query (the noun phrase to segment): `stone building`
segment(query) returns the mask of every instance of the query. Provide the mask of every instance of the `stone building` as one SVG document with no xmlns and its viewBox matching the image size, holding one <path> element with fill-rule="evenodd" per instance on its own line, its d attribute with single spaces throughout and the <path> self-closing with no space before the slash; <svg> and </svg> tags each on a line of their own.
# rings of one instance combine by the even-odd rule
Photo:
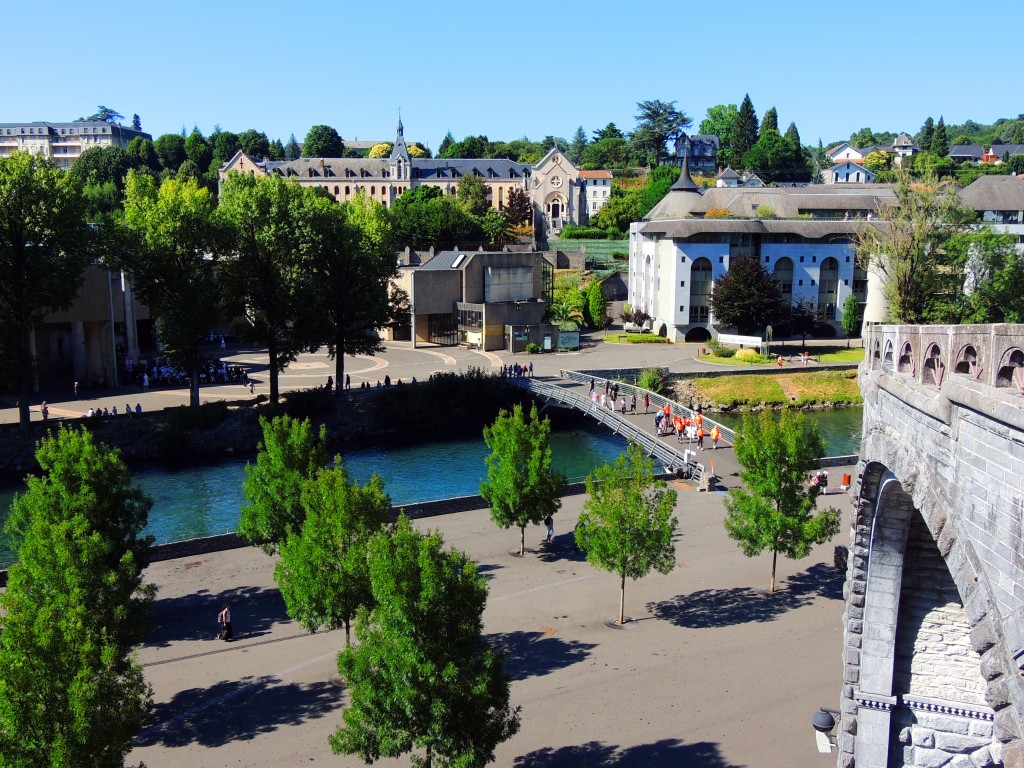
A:
<svg viewBox="0 0 1024 768">
<path fill-rule="evenodd" d="M 69 169 L 85 150 L 97 147 L 104 148 L 114 146 L 125 148 L 134 137 L 151 138 L 150 134 L 113 123 L 95 120 L 60 123 L 41 122 L 0 123 L 0 157 L 7 157 L 17 150 L 50 157 L 63 169 Z"/>
<path fill-rule="evenodd" d="M 1024 445 L 1024 325 L 985 326 L 875 326 L 866 336 L 868 354 L 858 373 L 865 402 L 864 429 L 845 594 L 842 706 L 838 726 L 839 766 L 863 768 L 921 767 L 980 768 L 997 765 L 1024 768 Z"/>
</svg>

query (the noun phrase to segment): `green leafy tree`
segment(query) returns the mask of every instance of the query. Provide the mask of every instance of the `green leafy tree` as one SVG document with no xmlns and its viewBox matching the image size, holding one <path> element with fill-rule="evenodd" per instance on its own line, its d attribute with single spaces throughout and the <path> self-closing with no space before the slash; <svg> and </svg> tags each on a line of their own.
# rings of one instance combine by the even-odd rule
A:
<svg viewBox="0 0 1024 768">
<path fill-rule="evenodd" d="M 449 130 L 440 143 L 438 150 L 438 157 L 446 157 L 446 153 L 451 146 L 455 141 L 452 134 Z"/>
<path fill-rule="evenodd" d="M 496 210 L 489 207 L 480 219 L 481 227 L 491 249 L 500 250 L 512 239 L 508 218 L 505 212 Z"/>
<path fill-rule="evenodd" d="M 142 131 L 141 120 L 138 114 L 133 114 L 132 123 L 132 129 L 136 131 Z"/>
<path fill-rule="evenodd" d="M 915 180 L 906 169 L 896 172 L 896 200 L 881 207 L 878 218 L 883 224 L 880 228 L 870 224 L 859 234 L 856 247 L 857 259 L 864 269 L 882 278 L 884 296 L 888 304 L 888 319 L 894 323 L 917 324 L 926 323 L 936 303 L 941 297 L 947 260 L 945 255 L 947 243 L 953 235 L 965 232 L 975 218 L 974 212 L 967 209 L 948 181 L 940 181 L 934 173 L 926 171 Z"/>
<path fill-rule="evenodd" d="M 945 247 L 948 267 L 940 272 L 946 286 L 939 296 L 945 298 L 929 316 L 929 322 L 967 324 L 1012 323 L 1024 323 L 1024 255 L 1017 247 L 1016 236 L 1012 233 L 997 232 L 987 225 L 951 236 Z"/>
<path fill-rule="evenodd" d="M 224 239 L 223 228 L 216 217 L 214 196 L 194 180 L 182 181 L 168 179 L 158 186 L 153 177 L 130 170 L 127 180 L 124 221 L 128 236 L 123 247 L 111 256 L 113 264 L 131 275 L 135 288 L 156 317 L 157 330 L 163 350 L 190 373 L 190 406 L 199 407 L 200 370 L 205 361 L 199 344 L 218 323 L 219 288 L 214 277 L 214 262 L 208 257 L 218 252 Z"/>
<path fill-rule="evenodd" d="M 302 333 L 312 346 L 325 345 L 335 362 L 335 377 L 340 391 L 344 380 L 346 355 L 372 355 L 383 350 L 383 343 L 373 329 L 389 326 L 408 314 L 407 296 L 392 283 L 397 274 L 392 223 L 385 206 L 360 193 L 351 201 L 339 206 L 331 199 L 317 197 L 304 199 L 302 250 L 304 268 L 311 278 L 312 296 L 303 312 L 307 326 Z"/>
<path fill-rule="evenodd" d="M 766 111 L 762 118 L 760 128 L 760 135 L 764 135 L 765 131 L 772 131 L 779 132 L 778 115 L 776 108 L 773 106 Z"/>
<path fill-rule="evenodd" d="M 238 532 L 250 545 L 259 546 L 269 554 L 275 553 L 291 532 L 300 534 L 306 511 L 302 496 L 304 486 L 327 461 L 326 429 L 322 425 L 319 432 L 315 433 L 309 420 L 294 419 L 286 415 L 269 419 L 259 417 L 264 439 L 259 445 L 255 464 L 246 464 L 243 492 L 246 503 L 242 505 Z"/>
<path fill-rule="evenodd" d="M 868 154 L 864 160 L 864 167 L 876 174 L 882 171 L 890 170 L 892 166 L 892 156 L 887 152 L 883 150 L 875 150 Z"/>
<path fill-rule="evenodd" d="M 493 425 L 484 429 L 484 439 L 491 453 L 487 458 L 487 480 L 480 484 L 480 495 L 490 504 L 492 519 L 500 528 L 519 527 L 521 535 L 520 556 L 525 555 L 525 527 L 530 524 L 540 524 L 547 516 L 555 514 L 561 506 L 561 497 L 566 483 L 564 475 L 553 469 L 550 442 L 551 423 L 548 418 L 540 419 L 536 405 L 533 405 L 528 420 L 524 416 L 522 406 L 517 404 L 511 413 L 502 409 Z"/>
<path fill-rule="evenodd" d="M 532 223 L 532 216 L 533 210 L 529 194 L 526 190 L 520 189 L 513 189 L 509 191 L 505 209 L 510 225 L 515 226 L 521 226 Z"/>
<path fill-rule="evenodd" d="M 439 153 L 439 157 L 450 158 L 482 158 L 488 155 L 490 143 L 487 137 L 483 135 L 477 136 L 468 136 L 459 142 L 454 142 L 447 146 L 444 151 Z"/>
<path fill-rule="evenodd" d="M 582 162 L 583 153 L 588 143 L 587 136 L 582 126 L 578 126 L 566 154 L 570 162 L 576 167 L 580 167 Z"/>
<path fill-rule="evenodd" d="M 100 121 L 115 124 L 125 117 L 117 111 L 105 106 L 100 105 L 94 114 L 84 119 L 92 121 Z"/>
<path fill-rule="evenodd" d="M 373 607 L 360 606 L 356 622 L 357 642 L 340 653 L 337 666 L 349 689 L 350 702 L 343 712 L 343 723 L 329 739 L 334 752 L 359 756 L 366 763 L 419 750 L 412 762 L 419 767 L 482 768 L 493 760 L 495 748 L 519 731 L 519 708 L 509 705 L 510 679 L 502 667 L 502 658 L 482 636 L 482 616 L 487 596 L 486 580 L 478 573 L 475 563 L 458 550 L 445 550 L 439 533 L 420 534 L 403 515 L 392 533 L 380 532 L 369 541 L 368 558 Z"/>
<path fill-rule="evenodd" d="M 777 130 L 762 130 L 761 134 L 757 141 L 743 156 L 743 165 L 745 169 L 756 174 L 766 183 L 772 183 L 782 180 L 789 180 L 791 174 L 801 172 L 803 168 L 793 168 L 794 148 Z"/>
<path fill-rule="evenodd" d="M 731 260 L 728 272 L 716 281 L 709 301 L 717 324 L 726 327 L 735 327 L 743 334 L 759 334 L 769 325 L 776 325 L 787 316 L 786 308 L 782 299 L 780 286 L 755 257 L 739 257 Z"/>
<path fill-rule="evenodd" d="M 641 143 L 646 149 L 654 154 L 654 167 L 658 166 L 664 154 L 666 143 L 679 137 L 692 122 L 691 118 L 675 107 L 675 102 L 665 102 L 658 100 L 646 100 L 637 103 L 637 132 L 643 137 Z"/>
<path fill-rule="evenodd" d="M 852 134 L 850 138 L 850 144 L 858 148 L 865 148 L 876 143 L 875 136 L 870 127 L 865 127 Z"/>
<path fill-rule="evenodd" d="M 238 147 L 247 155 L 252 158 L 257 159 L 266 158 L 270 156 L 270 143 L 265 133 L 257 131 L 254 128 L 241 132 L 237 137 Z M 230 159 L 230 156 L 224 158 L 225 162 Z"/>
<path fill-rule="evenodd" d="M 345 646 L 350 646 L 350 629 L 358 608 L 372 603 L 366 545 L 372 535 L 382 529 L 390 513 L 391 503 L 379 475 L 374 475 L 363 487 L 352 481 L 337 458 L 335 467 L 318 469 L 301 487 L 301 502 L 305 517 L 302 527 L 290 529 L 280 547 L 280 559 L 275 570 L 275 577 L 290 616 L 309 632 L 324 628 L 330 630 L 345 628 Z"/>
<path fill-rule="evenodd" d="M 284 147 L 284 159 L 290 161 L 298 159 L 302 156 L 300 147 L 294 134 L 291 134 L 288 141 Z"/>
<path fill-rule="evenodd" d="M 610 168 L 618 168 L 625 167 L 629 160 L 629 144 L 625 139 L 616 137 L 610 137 L 596 140 L 585 147 L 582 158 L 582 167 L 587 170 Z"/>
<path fill-rule="evenodd" d="M 680 168 L 674 165 L 665 165 L 652 169 L 648 175 L 645 186 L 635 192 L 636 207 L 634 220 L 639 220 L 646 216 L 648 212 L 666 196 L 674 183 L 678 180 L 680 173 Z"/>
<path fill-rule="evenodd" d="M 743 168 L 743 159 L 745 154 L 757 142 L 759 131 L 759 123 L 749 95 L 745 95 L 737 114 L 729 140 L 731 151 L 730 164 L 735 168 Z"/>
<path fill-rule="evenodd" d="M 620 577 L 620 598 L 618 624 L 625 624 L 624 597 L 626 578 L 635 580 L 645 577 L 652 569 L 666 575 L 675 567 L 676 559 L 673 538 L 679 521 L 672 515 L 677 497 L 676 491 L 668 489 L 664 481 L 655 480 L 653 462 L 639 445 L 631 442 L 627 449 L 614 463 L 597 468 L 586 480 L 588 498 L 575 533 L 578 546 L 585 552 L 587 561 L 597 567 L 614 573 Z"/>
<path fill-rule="evenodd" d="M 4 766 L 98 767 L 120 768 L 151 708 L 152 694 L 131 649 L 143 640 L 155 587 L 142 581 L 151 539 L 142 535 L 152 502 L 135 486 L 116 452 L 94 442 L 89 432 L 62 428 L 39 442 L 36 456 L 42 473 L 27 478 L 27 491 L 14 499 L 5 528 L 18 554 L 18 562 L 10 568 L 7 589 L 0 597 L 0 760 Z"/>
<path fill-rule="evenodd" d="M 150 139 L 136 136 L 130 141 L 126 151 L 132 168 L 154 174 L 160 171 L 161 165 L 153 143 Z"/>
<path fill-rule="evenodd" d="M 787 175 L 790 180 L 805 183 L 811 181 L 811 166 L 809 160 L 803 148 L 798 130 L 794 122 L 790 122 L 784 137 L 790 144 L 792 151 L 792 157 Z"/>
<path fill-rule="evenodd" d="M 402 195 L 390 210 L 394 231 L 395 243 L 397 247 L 448 249 L 458 247 L 459 243 L 474 242 L 482 239 L 483 234 L 479 221 L 453 200 L 444 196 L 439 188 L 420 186 Z"/>
<path fill-rule="evenodd" d="M 918 146 L 925 150 L 930 150 L 932 146 L 934 131 L 934 124 L 933 119 L 929 116 L 924 122 L 921 130 L 918 135 L 917 140 Z"/>
<path fill-rule="evenodd" d="M 789 322 L 791 334 L 801 336 L 801 344 L 806 344 L 807 337 L 812 334 L 817 323 L 815 309 L 812 302 L 797 296 L 790 308 Z"/>
<path fill-rule="evenodd" d="M 614 233 L 628 232 L 630 223 L 639 220 L 639 195 L 627 193 L 617 187 L 613 187 L 611 195 L 608 200 L 591 219 L 592 226 Z"/>
<path fill-rule="evenodd" d="M 955 137 L 952 142 L 953 146 L 966 145 L 973 143 L 971 137 L 961 134 Z"/>
<path fill-rule="evenodd" d="M 607 302 L 603 291 L 599 282 L 595 280 L 590 285 L 587 292 L 587 321 L 590 327 L 599 329 L 604 327 L 607 310 Z"/>
<path fill-rule="evenodd" d="M 724 166 L 729 164 L 731 160 L 731 142 L 733 126 L 738 118 L 738 110 L 736 104 L 720 104 L 708 108 L 705 119 L 700 123 L 699 132 L 703 135 L 716 135 L 719 139 L 719 147 L 717 159 L 718 164 Z"/>
<path fill-rule="evenodd" d="M 343 157 L 345 148 L 341 137 L 333 127 L 325 125 L 314 125 L 309 130 L 302 145 L 302 157 L 309 158 L 338 158 Z"/>
<path fill-rule="evenodd" d="M 111 183 L 116 187 L 119 195 L 123 194 L 126 175 L 133 166 L 133 161 L 124 147 L 111 146 L 109 147 L 95 147 L 85 150 L 71 168 L 70 174 L 79 178 L 84 183 L 100 184 Z"/>
<path fill-rule="evenodd" d="M 178 134 L 163 134 L 154 141 L 154 148 L 162 168 L 175 173 L 187 157 L 185 150 L 185 138 Z"/>
<path fill-rule="evenodd" d="M 930 147 L 931 151 L 936 155 L 943 158 L 947 156 L 949 152 L 949 146 L 944 119 L 941 115 L 938 122 L 935 126 Z"/>
<path fill-rule="evenodd" d="M 30 340 L 31 334 L 49 312 L 70 307 L 83 281 L 83 274 L 92 257 L 92 236 L 87 223 L 80 179 L 57 168 L 54 163 L 38 155 L 16 152 L 0 159 L 0 275 L 0 348 L 4 357 L 2 369 L 18 395 L 18 411 L 22 430 L 27 429 L 30 421 L 29 408 L 36 362 Z"/>
<path fill-rule="evenodd" d="M 213 155 L 213 151 L 209 143 L 200 131 L 194 128 L 193 130 L 184 141 L 184 148 L 187 158 L 193 162 L 199 169 L 202 174 L 209 168 Z"/>
<path fill-rule="evenodd" d="M 1011 141 L 1015 144 L 1024 144 L 1024 120 L 1018 120 L 1015 124 Z"/>
<path fill-rule="evenodd" d="M 626 139 L 624 134 L 613 122 L 609 122 L 604 128 L 594 131 L 593 136 L 593 141 L 598 142 L 607 139 Z"/>
<path fill-rule="evenodd" d="M 736 541 L 746 556 L 752 557 L 767 551 L 772 552 L 772 568 L 769 592 L 774 594 L 777 557 L 780 552 L 789 559 L 801 559 L 809 554 L 812 546 L 823 543 L 839 532 L 840 514 L 833 508 L 815 510 L 820 487 L 806 484 L 807 475 L 818 467 L 824 446 L 815 424 L 801 413 L 783 409 L 778 419 L 769 411 L 744 414 L 742 427 L 736 434 L 734 449 L 739 464 L 741 484 L 729 490 L 725 503 L 726 509 L 725 528 L 729 537 Z"/>
<path fill-rule="evenodd" d="M 490 206 L 487 197 L 487 186 L 481 177 L 474 174 L 468 174 L 460 178 L 457 185 L 457 200 L 466 212 L 475 216 L 483 216 Z"/>
<path fill-rule="evenodd" d="M 850 294 L 844 302 L 841 319 L 841 324 L 844 335 L 847 337 L 847 345 L 848 349 L 850 345 L 850 338 L 859 335 L 860 327 L 860 321 L 859 306 L 857 298 L 854 294 Z"/>
<path fill-rule="evenodd" d="M 279 161 L 285 160 L 285 149 L 280 139 L 274 139 L 269 142 L 268 153 L 267 155 L 269 159 Z"/>
<path fill-rule="evenodd" d="M 303 269 L 302 258 L 304 233 L 302 226 L 303 199 L 315 193 L 275 175 L 260 177 L 232 172 L 222 185 L 218 213 L 227 233 L 226 257 L 219 271 L 224 304 L 229 312 L 248 321 L 246 335 L 267 348 L 269 357 L 270 401 L 276 403 L 279 397 L 279 373 L 302 350 L 310 347 L 309 340 L 303 337 L 304 324 L 296 322 L 309 305 L 311 288 L 308 273 Z"/>
</svg>

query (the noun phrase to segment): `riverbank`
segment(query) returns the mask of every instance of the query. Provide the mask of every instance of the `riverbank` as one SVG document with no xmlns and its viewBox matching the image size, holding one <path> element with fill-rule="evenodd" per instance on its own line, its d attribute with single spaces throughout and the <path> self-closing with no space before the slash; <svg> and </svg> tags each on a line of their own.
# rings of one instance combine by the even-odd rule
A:
<svg viewBox="0 0 1024 768">
<path fill-rule="evenodd" d="M 857 380 L 857 369 L 853 367 L 818 370 L 797 369 L 784 372 L 739 373 L 730 371 L 728 375 L 704 376 L 674 376 L 667 383 L 673 399 L 685 403 L 699 403 L 707 412 L 727 412 L 746 409 L 754 410 L 792 408 L 838 408 L 858 406 L 863 403 Z"/>
</svg>

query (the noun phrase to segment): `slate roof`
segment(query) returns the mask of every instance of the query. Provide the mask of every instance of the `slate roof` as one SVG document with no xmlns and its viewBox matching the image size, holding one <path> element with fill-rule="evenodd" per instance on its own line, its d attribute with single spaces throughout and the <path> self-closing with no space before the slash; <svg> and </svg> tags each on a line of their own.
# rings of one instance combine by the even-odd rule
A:
<svg viewBox="0 0 1024 768">
<path fill-rule="evenodd" d="M 476 251 L 460 250 L 437 251 L 434 257 L 420 267 L 421 270 L 437 270 L 452 269 L 455 261 L 461 255 L 467 256 L 460 265 L 460 267 L 465 265 L 469 257 L 476 253 Z"/>
<path fill-rule="evenodd" d="M 963 145 L 949 145 L 949 157 L 961 157 L 974 159 L 980 161 L 985 152 L 984 147 L 976 144 L 967 144 Z"/>
<path fill-rule="evenodd" d="M 990 151 L 992 154 L 996 154 L 1001 158 L 1007 151 L 1011 157 L 1016 154 L 1024 154 L 1024 144 L 996 144 L 991 147 Z"/>
<path fill-rule="evenodd" d="M 726 167 L 725 169 L 718 174 L 716 178 L 726 180 L 735 179 L 739 179 L 740 175 L 730 167 Z"/>
<path fill-rule="evenodd" d="M 641 226 L 639 231 L 643 234 L 657 234 L 670 238 L 680 239 L 702 234 L 729 234 L 742 233 L 765 234 L 795 234 L 811 239 L 818 239 L 832 235 L 856 235 L 872 224 L 884 229 L 885 222 L 861 220 L 819 220 L 797 219 L 786 220 L 732 219 L 685 219 L 660 222 L 650 222 Z"/>
<path fill-rule="evenodd" d="M 976 211 L 1024 211 L 1024 177 L 1018 176 L 993 175 L 980 177 L 960 192 L 960 197 L 969 208 Z"/>
<path fill-rule="evenodd" d="M 530 177 L 532 170 L 531 165 L 505 159 L 421 159 L 413 158 L 411 162 L 414 178 L 424 179 L 457 178 L 462 176 L 475 174 L 487 178 L 521 179 Z"/>
<path fill-rule="evenodd" d="M 884 202 L 895 199 L 894 189 L 891 185 L 871 184 L 841 184 L 837 185 L 815 185 L 795 188 L 787 187 L 718 187 L 707 189 L 702 196 L 670 192 L 646 216 L 647 221 L 660 221 L 701 217 L 710 209 L 728 209 L 733 216 L 751 217 L 760 205 L 770 206 L 781 219 L 796 219 L 800 214 L 821 211 L 838 215 L 847 211 L 877 211 Z"/>
</svg>

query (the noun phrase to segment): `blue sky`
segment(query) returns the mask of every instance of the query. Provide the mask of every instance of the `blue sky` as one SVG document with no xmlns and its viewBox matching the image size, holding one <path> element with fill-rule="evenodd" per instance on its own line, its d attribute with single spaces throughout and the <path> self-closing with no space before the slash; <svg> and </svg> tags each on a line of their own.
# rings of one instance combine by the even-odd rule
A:
<svg viewBox="0 0 1024 768">
<path fill-rule="evenodd" d="M 1024 104 L 1010 77 L 1022 69 L 1011 36 L 987 23 L 988 10 L 942 0 L 857 3 L 735 0 L 703 3 L 593 0 L 417 3 L 400 0 L 380 3 L 298 0 L 287 3 L 223 0 L 97 4 L 59 0 L 48 5 L 12 3 L 4 11 L 4 55 L 8 68 L 1 99 L 0 122 L 32 120 L 64 121 L 91 114 L 99 103 L 141 118 L 143 129 L 155 135 L 198 126 L 206 135 L 217 125 L 236 132 L 253 127 L 285 142 L 292 132 L 301 141 L 311 124 L 327 123 L 348 139 L 391 140 L 400 109 L 407 139 L 436 148 L 447 130 L 457 138 L 480 133 L 494 140 L 557 135 L 569 138 L 579 124 L 589 133 L 612 121 L 627 132 L 635 126 L 636 102 L 647 99 L 673 101 L 694 119 L 694 132 L 710 105 L 740 102 L 748 92 L 759 115 L 774 104 L 782 130 L 794 120 L 805 144 L 845 139 L 859 128 L 915 132 L 929 115 L 953 125 L 971 119 L 984 124 L 1024 112 Z"/>
</svg>

